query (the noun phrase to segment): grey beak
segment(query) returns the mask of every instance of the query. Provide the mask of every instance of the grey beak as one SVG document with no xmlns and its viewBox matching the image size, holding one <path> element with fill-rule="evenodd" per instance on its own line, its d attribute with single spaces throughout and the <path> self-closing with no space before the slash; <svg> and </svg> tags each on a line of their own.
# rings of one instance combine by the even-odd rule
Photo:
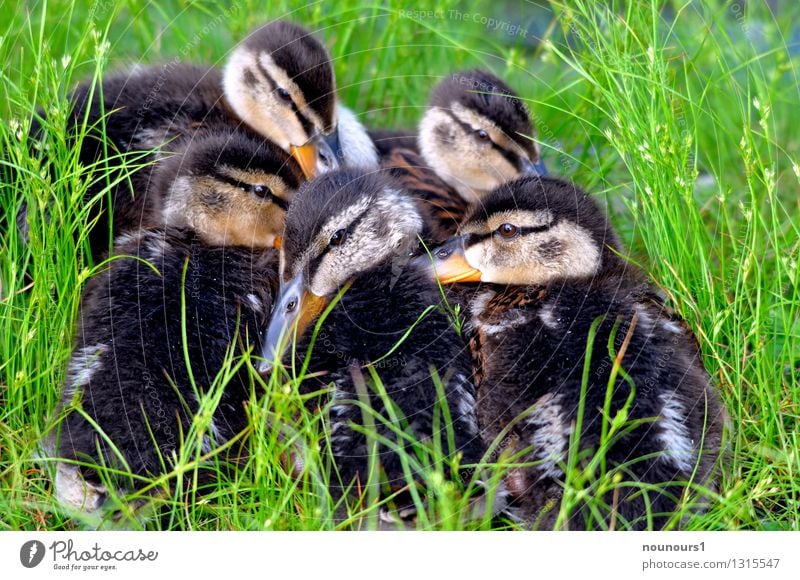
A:
<svg viewBox="0 0 800 580">
<path fill-rule="evenodd" d="M 264 378 L 268 377 L 277 363 L 281 361 L 288 347 L 294 338 L 299 339 L 304 333 L 307 327 L 313 324 L 328 304 L 328 299 L 314 294 L 306 287 L 305 275 L 301 273 L 291 281 L 282 284 L 262 346 L 262 362 L 258 364 L 256 369 Z"/>
<path fill-rule="evenodd" d="M 522 157 L 520 160 L 520 172 L 525 175 L 537 175 L 544 176 L 548 175 L 546 167 L 541 159 L 535 164 L 526 157 Z"/>
<path fill-rule="evenodd" d="M 326 136 L 319 133 L 310 140 L 317 148 L 316 174 L 320 175 L 340 168 L 341 164 L 340 160 L 341 151 L 338 136 L 338 130 L 334 130 L 333 134 Z M 334 142 L 334 146 L 330 145 Z"/>
<path fill-rule="evenodd" d="M 267 378 L 277 362 L 281 360 L 291 337 L 293 327 L 299 315 L 304 282 L 303 277 L 299 276 L 286 285 L 282 283 L 267 330 L 264 337 L 261 355 L 263 359 L 255 368 L 263 377 Z"/>
<path fill-rule="evenodd" d="M 338 161 L 340 165 L 344 165 L 344 154 L 341 145 L 338 125 L 332 132 L 322 137 Z"/>
</svg>

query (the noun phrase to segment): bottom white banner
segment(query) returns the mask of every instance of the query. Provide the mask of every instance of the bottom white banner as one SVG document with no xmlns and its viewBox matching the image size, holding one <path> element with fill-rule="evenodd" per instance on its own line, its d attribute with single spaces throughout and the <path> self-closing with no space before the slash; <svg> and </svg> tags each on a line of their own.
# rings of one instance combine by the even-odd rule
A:
<svg viewBox="0 0 800 580">
<path fill-rule="evenodd" d="M 307 578 L 318 573 L 328 580 L 379 577 L 383 579 L 433 578 L 439 572 L 447 578 L 536 578 L 548 573 L 588 574 L 590 578 L 602 572 L 612 572 L 615 579 L 656 577 L 739 578 L 800 578 L 800 532 L 615 533 L 523 532 L 193 532 L 0 532 L 0 569 L 2 578 L 161 578 L 167 576 L 231 580 L 236 577 L 279 578 Z"/>
</svg>

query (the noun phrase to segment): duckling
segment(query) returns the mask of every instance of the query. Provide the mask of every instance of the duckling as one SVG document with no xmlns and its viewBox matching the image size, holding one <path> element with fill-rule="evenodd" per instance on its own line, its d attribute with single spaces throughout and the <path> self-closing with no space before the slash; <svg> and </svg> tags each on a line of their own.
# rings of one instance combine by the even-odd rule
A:
<svg viewBox="0 0 800 580">
<path fill-rule="evenodd" d="M 434 416 L 440 401 L 433 375 L 439 374 L 452 418 L 454 448 L 449 453 L 462 453 L 461 464 L 478 462 L 483 449 L 477 433 L 473 386 L 470 380 L 470 357 L 445 314 L 431 307 L 442 300 L 437 288 L 422 272 L 404 267 L 410 249 L 414 247 L 423 223 L 413 203 L 386 174 L 340 170 L 319 177 L 301 188 L 289 208 L 280 255 L 281 288 L 264 341 L 262 373 L 270 374 L 292 337 L 297 341 L 296 353 L 303 357 L 311 342 L 308 331 L 333 300 L 338 300 L 321 322 L 309 363 L 309 373 L 321 373 L 323 384 L 332 383 L 333 392 L 330 397 L 331 447 L 342 486 L 331 491 L 339 494 L 355 480 L 358 486 L 367 483 L 368 447 L 366 437 L 351 426 L 363 424 L 357 385 L 366 383 L 370 406 L 381 416 L 388 417 L 371 372 L 379 376 L 389 398 L 408 423 L 407 432 L 418 441 L 446 440 L 445 432 L 436 432 Z M 404 477 L 400 457 L 380 443 L 378 454 L 389 486 L 396 490 L 410 484 Z M 382 438 L 398 441 L 391 428 L 376 418 L 376 431 Z M 321 386 L 316 379 L 306 379 L 301 388 L 313 393 Z"/>
<path fill-rule="evenodd" d="M 419 125 L 418 151 L 402 145 L 408 137 L 400 133 L 384 138 L 384 146 L 388 151 L 383 163 L 413 196 L 420 201 L 426 221 L 425 241 L 440 243 L 453 235 L 468 211 L 469 205 L 475 203 L 500 184 L 526 174 L 547 174 L 537 146 L 532 139 L 534 132 L 526 106 L 502 80 L 484 70 L 456 72 L 433 88 L 429 105 Z"/>
<path fill-rule="evenodd" d="M 516 503 L 515 513 L 528 527 L 551 528 L 560 521 L 572 529 L 624 526 L 636 529 L 665 526 L 676 509 L 689 481 L 711 486 L 726 413 L 704 367 L 697 343 L 688 327 L 662 303 L 642 275 L 618 256 L 622 248 L 606 216 L 586 193 L 570 184 L 551 178 L 525 177 L 494 190 L 461 226 L 462 234 L 434 251 L 432 267 L 442 284 L 455 284 L 469 315 L 472 337 L 471 345 L 478 374 L 478 416 L 483 438 L 532 466 L 512 469 L 505 482 Z M 609 508 L 603 513 L 585 503 L 565 520 L 558 520 L 569 448 L 579 439 L 580 467 L 588 469 L 587 453 L 606 445 L 603 468 L 621 478 L 622 485 L 601 498 Z M 592 348 L 590 362 L 585 366 L 587 348 Z M 593 343 L 588 337 L 597 324 Z M 574 432 L 582 420 L 581 433 Z M 622 421 L 610 428 L 611 420 Z"/>
<path fill-rule="evenodd" d="M 165 222 L 160 227 L 120 236 L 108 268 L 89 280 L 82 299 L 80 319 L 59 409 L 63 416 L 54 432 L 52 444 L 58 463 L 55 485 L 57 498 L 65 506 L 90 513 L 100 510 L 108 496 L 97 466 L 123 467 L 134 476 L 157 475 L 169 470 L 174 453 L 178 453 L 199 404 L 200 394 L 211 388 L 231 347 L 238 354 L 259 346 L 259 330 L 266 324 L 278 283 L 275 238 L 281 232 L 287 205 L 303 178 L 299 165 L 276 145 L 235 130 L 192 139 L 185 150 L 157 167 L 153 185 L 163 189 Z M 203 454 L 239 433 L 246 425 L 244 405 L 251 395 L 252 379 L 242 367 L 225 386 L 202 443 Z M 120 480 L 120 489 L 129 489 L 129 484 Z"/>
</svg>

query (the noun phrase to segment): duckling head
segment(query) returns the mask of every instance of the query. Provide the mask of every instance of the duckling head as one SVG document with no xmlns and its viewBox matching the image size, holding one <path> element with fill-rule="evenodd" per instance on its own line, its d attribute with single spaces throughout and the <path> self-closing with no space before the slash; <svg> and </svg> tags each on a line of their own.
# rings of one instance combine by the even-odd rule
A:
<svg viewBox="0 0 800 580">
<path fill-rule="evenodd" d="M 445 284 L 460 282 L 484 282 L 514 285 L 542 285 L 557 279 L 569 279 L 590 277 L 625 264 L 620 255 L 622 246 L 608 218 L 587 193 L 573 185 L 557 179 L 530 176 L 505 184 L 488 195 L 481 206 L 476 207 L 461 227 L 460 235 L 432 251 L 432 261 L 427 255 L 417 258 L 421 264 L 427 262 L 428 271 Z"/>
<path fill-rule="evenodd" d="M 468 202 L 475 202 L 499 185 L 525 174 L 545 174 L 538 147 L 532 139 L 534 132 L 526 106 L 502 80 L 485 71 L 473 70 L 453 74 L 434 88 L 427 111 L 420 122 L 418 140 L 421 154 L 430 167 Z"/>
<path fill-rule="evenodd" d="M 341 151 L 338 140 L 335 77 L 330 57 L 324 45 L 303 28 L 288 21 L 273 21 L 255 30 L 233 50 L 224 71 L 224 86 L 225 98 L 236 115 L 255 130 L 294 156 L 308 177 L 337 168 Z"/>
<path fill-rule="evenodd" d="M 164 217 L 167 225 L 192 229 L 206 242 L 213 245 L 233 245 L 251 247 L 273 247 L 280 236 L 289 202 L 304 178 L 299 166 L 287 153 L 271 142 L 260 140 L 235 129 L 195 138 L 179 153 L 163 161 L 157 168 L 153 178 L 156 191 L 165 192 Z"/>
<path fill-rule="evenodd" d="M 366 173 L 353 170 L 342 170 L 321 176 L 302 187 L 295 197 L 288 212 L 280 256 L 281 288 L 264 343 L 264 362 L 259 369 L 263 374 L 270 371 L 275 360 L 279 359 L 292 336 L 300 337 L 304 331 L 323 311 L 328 304 L 359 275 L 384 264 L 396 256 L 405 255 L 417 242 L 417 237 L 422 229 L 422 220 L 412 200 L 389 177 L 376 173 Z"/>
</svg>

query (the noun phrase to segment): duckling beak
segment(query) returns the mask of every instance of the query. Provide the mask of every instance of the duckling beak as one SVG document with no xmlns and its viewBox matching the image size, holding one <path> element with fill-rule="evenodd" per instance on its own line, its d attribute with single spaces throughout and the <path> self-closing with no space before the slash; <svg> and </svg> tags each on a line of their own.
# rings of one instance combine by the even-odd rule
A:
<svg viewBox="0 0 800 580">
<path fill-rule="evenodd" d="M 301 146 L 290 145 L 290 154 L 298 163 L 303 173 L 307 179 L 311 179 L 316 176 L 317 162 L 317 147 L 311 142 Z"/>
<path fill-rule="evenodd" d="M 331 151 L 337 161 L 343 160 L 343 152 L 341 146 L 338 126 L 332 132 L 322 137 L 323 141 L 327 144 Z"/>
<path fill-rule="evenodd" d="M 520 173 L 524 175 L 535 175 L 544 176 L 548 175 L 546 167 L 541 159 L 535 164 L 526 157 L 522 157 L 520 161 Z"/>
<path fill-rule="evenodd" d="M 431 256 L 423 255 L 415 259 L 416 265 L 442 284 L 452 284 L 460 282 L 480 282 L 482 274 L 480 270 L 473 268 L 467 260 L 465 253 L 465 236 L 458 236 L 431 251 Z"/>
<path fill-rule="evenodd" d="M 265 377 L 269 375 L 277 362 L 281 360 L 292 339 L 301 337 L 308 326 L 315 320 L 325 308 L 328 302 L 326 298 L 315 295 L 305 286 L 305 275 L 301 274 L 286 284 L 282 283 L 267 331 L 263 343 L 262 356 L 263 360 L 257 367 L 258 372 Z"/>
<path fill-rule="evenodd" d="M 304 145 L 300 146 L 290 145 L 290 153 L 299 164 L 306 178 L 311 179 L 320 174 L 338 169 L 340 165 L 341 148 L 339 143 L 338 130 L 334 130 L 334 132 L 327 136 L 320 134 L 316 134 Z"/>
</svg>

